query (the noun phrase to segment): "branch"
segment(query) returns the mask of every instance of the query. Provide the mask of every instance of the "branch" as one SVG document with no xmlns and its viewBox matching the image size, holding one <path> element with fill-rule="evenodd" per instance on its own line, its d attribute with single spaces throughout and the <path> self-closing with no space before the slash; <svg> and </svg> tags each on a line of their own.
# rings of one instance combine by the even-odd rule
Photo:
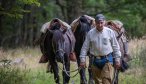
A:
<svg viewBox="0 0 146 84">
<path fill-rule="evenodd" d="M 66 9 L 65 11 L 66 6 L 61 3 L 60 0 L 56 0 L 56 4 L 61 8 L 62 14 L 63 15 L 65 20 L 67 20 L 66 13 Z"/>
</svg>

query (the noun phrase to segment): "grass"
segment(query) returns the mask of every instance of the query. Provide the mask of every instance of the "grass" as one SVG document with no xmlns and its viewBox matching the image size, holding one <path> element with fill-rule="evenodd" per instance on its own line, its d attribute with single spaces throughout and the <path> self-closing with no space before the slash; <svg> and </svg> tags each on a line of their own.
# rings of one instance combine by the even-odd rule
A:
<svg viewBox="0 0 146 84">
<path fill-rule="evenodd" d="M 30 84 L 30 78 L 29 80 L 27 73 L 28 75 L 27 71 L 29 70 L 22 70 L 15 68 L 0 68 L 0 80 L 1 78 L 0 84 Z"/>
<path fill-rule="evenodd" d="M 126 73 L 121 73 L 120 76 L 120 84 L 146 84 L 146 79 L 145 81 L 146 77 L 146 71 L 145 73 L 146 67 L 146 62 L 145 64 L 146 56 L 146 45 L 143 44 L 146 44 L 146 40 L 138 39 L 133 39 L 135 40 L 131 40 L 129 43 L 129 52 L 133 59 L 129 64 L 130 64 L 130 69 L 125 72 Z"/>
<path fill-rule="evenodd" d="M 9 50 L 0 49 L 0 61 L 5 59 L 13 61 L 17 59 L 22 59 L 24 60 L 17 64 L 9 65 L 9 63 L 8 63 L 5 65 L 7 66 L 1 65 L 5 63 L 1 62 L 0 63 L 0 84 L 55 84 L 54 79 L 54 75 L 49 73 L 46 73 L 46 68 L 47 64 L 39 64 L 38 62 L 41 55 L 39 48 L 35 47 L 37 48 L 24 47 L 26 48 L 8 49 Z M 138 39 L 134 39 L 129 42 L 129 52 L 133 59 L 129 64 L 130 64 L 130 69 L 128 70 L 124 73 L 120 73 L 119 80 L 119 84 L 146 84 L 146 71 L 145 73 L 146 67 L 146 61 L 145 63 L 146 57 L 146 46 L 143 44 L 146 44 L 146 40 Z M 79 84 L 80 78 L 79 74 L 75 77 L 70 79 L 70 84 Z M 71 70 L 77 69 L 75 67 L 77 66 L 76 63 L 71 63 Z M 62 81 L 62 73 L 61 71 L 59 72 L 60 76 L 60 80 Z M 70 75 L 74 75 L 76 73 L 73 73 Z M 60 63 L 59 66 L 62 66 Z M 88 73 L 85 74 L 88 76 Z M 87 73 L 87 70 L 86 71 Z"/>
</svg>

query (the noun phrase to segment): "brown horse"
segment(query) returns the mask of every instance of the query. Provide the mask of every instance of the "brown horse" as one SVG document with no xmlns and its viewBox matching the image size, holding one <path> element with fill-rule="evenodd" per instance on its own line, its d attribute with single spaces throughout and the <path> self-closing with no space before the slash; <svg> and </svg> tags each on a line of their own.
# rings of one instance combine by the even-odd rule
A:
<svg viewBox="0 0 146 84">
<path fill-rule="evenodd" d="M 121 64 L 121 69 L 116 72 L 115 75 L 115 79 L 114 84 L 118 84 L 118 77 L 119 71 L 124 72 L 127 68 L 128 70 L 128 64 L 127 63 L 130 59 L 131 61 L 131 58 L 128 54 L 128 40 L 125 29 L 123 26 L 123 23 L 118 20 L 110 20 L 106 22 L 108 23 L 105 25 L 114 31 L 117 38 L 117 40 L 120 46 L 120 50 L 122 55 Z"/>
<path fill-rule="evenodd" d="M 70 62 L 69 55 L 73 50 L 72 51 L 73 47 L 74 43 L 75 45 L 75 40 L 73 37 L 72 39 L 73 35 L 73 34 L 70 28 L 61 28 L 63 27 L 60 21 L 61 20 L 55 19 L 53 19 L 49 27 L 50 28 L 46 30 L 44 42 L 43 44 L 44 44 L 43 48 L 44 53 L 43 54 L 48 58 L 51 68 L 51 70 L 54 74 L 54 79 L 57 84 L 60 84 L 59 75 L 59 70 L 57 62 L 61 62 L 63 65 L 64 66 L 63 69 L 62 73 L 63 77 L 63 84 L 68 84 L 70 79 L 69 73 L 70 74 L 68 71 L 70 71 Z"/>
<path fill-rule="evenodd" d="M 77 59 L 78 67 L 80 63 L 80 58 L 79 57 L 82 46 L 86 37 L 86 35 L 91 28 L 92 24 L 92 20 L 88 18 L 90 18 L 90 17 L 86 15 L 84 15 L 79 18 L 73 21 L 71 25 L 72 27 L 72 31 L 73 29 L 76 40 L 75 47 L 75 51 Z M 87 84 L 86 74 L 85 73 L 85 69 L 81 69 L 80 72 L 80 78 L 81 82 L 79 83 L 83 84 Z M 91 67 L 92 58 L 89 56 L 89 65 L 88 69 L 89 75 L 89 84 L 93 84 L 92 75 L 91 70 L 90 66 Z"/>
</svg>

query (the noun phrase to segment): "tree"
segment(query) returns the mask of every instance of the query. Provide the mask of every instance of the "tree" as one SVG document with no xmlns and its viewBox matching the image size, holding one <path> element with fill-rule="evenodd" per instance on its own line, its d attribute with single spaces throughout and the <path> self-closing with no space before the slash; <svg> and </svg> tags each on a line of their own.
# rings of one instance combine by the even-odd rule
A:
<svg viewBox="0 0 146 84">
<path fill-rule="evenodd" d="M 82 0 L 56 0 L 56 3 L 60 8 L 62 12 L 63 17 L 64 15 L 64 20 L 68 22 L 69 23 L 70 23 L 76 18 L 82 15 L 82 7 L 83 3 L 82 5 Z"/>
<path fill-rule="evenodd" d="M 102 13 L 107 17 L 107 21 L 109 19 L 117 19 L 123 22 L 126 29 L 130 37 L 142 37 L 146 32 L 146 28 L 145 30 L 146 24 L 146 9 L 145 11 L 146 5 L 146 1 L 144 0 L 135 1 L 131 0 L 118 0 L 120 1 L 114 0 L 0 0 L 0 46 L 14 46 L 19 45 L 17 46 L 24 45 L 32 45 L 34 40 L 38 38 L 40 33 L 40 29 L 42 25 L 46 22 L 50 21 L 53 18 L 59 18 L 66 22 L 70 24 L 74 19 L 84 14 L 86 14 L 94 17 L 97 13 Z"/>
<path fill-rule="evenodd" d="M 27 10 L 24 10 L 23 7 L 24 6 L 27 4 L 29 5 L 33 5 L 33 4 L 37 6 L 41 5 L 40 4 L 37 0 L 0 0 L 0 11 L 1 9 L 0 14 L 0 44 L 3 45 L 7 43 L 13 43 L 11 44 L 12 46 L 14 42 L 16 44 L 19 38 L 18 38 L 20 34 L 21 28 L 21 21 L 20 21 L 23 17 L 23 13 L 28 13 L 31 11 Z M 18 33 L 17 31 L 18 29 Z"/>
</svg>

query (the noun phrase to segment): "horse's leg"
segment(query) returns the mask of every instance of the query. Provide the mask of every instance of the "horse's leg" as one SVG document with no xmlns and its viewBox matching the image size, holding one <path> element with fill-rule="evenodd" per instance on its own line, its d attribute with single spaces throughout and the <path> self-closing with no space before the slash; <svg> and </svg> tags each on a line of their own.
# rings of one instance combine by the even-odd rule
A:
<svg viewBox="0 0 146 84">
<path fill-rule="evenodd" d="M 88 66 L 89 78 L 88 84 L 94 84 L 94 82 L 92 74 L 91 66 L 93 62 L 93 60 L 94 58 L 90 56 L 89 57 L 89 66 Z"/>
<path fill-rule="evenodd" d="M 81 68 L 83 69 L 80 69 L 79 74 L 80 72 L 80 83 L 83 84 L 87 84 L 87 81 L 85 73 L 85 68 Z M 78 54 L 77 56 L 77 60 L 78 68 L 80 65 L 80 59 Z"/>
<path fill-rule="evenodd" d="M 119 70 L 116 74 L 116 75 L 115 79 L 114 84 L 118 84 L 118 81 L 119 77 L 118 79 L 119 74 Z"/>
<path fill-rule="evenodd" d="M 63 78 L 63 84 L 69 84 L 70 77 L 70 73 L 68 72 L 63 72 L 65 71 L 62 72 Z M 65 61 L 65 65 L 63 64 L 64 67 L 63 70 L 70 71 L 70 62 L 69 58 L 65 58 L 64 61 Z M 67 74 L 66 75 L 66 73 L 67 73 Z"/>
<path fill-rule="evenodd" d="M 57 62 L 53 59 L 50 60 L 51 68 L 53 69 L 55 82 L 58 84 L 60 84 L 59 79 L 59 73 L 58 75 L 59 72 Z"/>
<path fill-rule="evenodd" d="M 53 73 L 52 68 L 52 67 L 49 61 L 48 60 L 47 69 L 46 73 L 50 73 L 49 72 Z"/>
</svg>

